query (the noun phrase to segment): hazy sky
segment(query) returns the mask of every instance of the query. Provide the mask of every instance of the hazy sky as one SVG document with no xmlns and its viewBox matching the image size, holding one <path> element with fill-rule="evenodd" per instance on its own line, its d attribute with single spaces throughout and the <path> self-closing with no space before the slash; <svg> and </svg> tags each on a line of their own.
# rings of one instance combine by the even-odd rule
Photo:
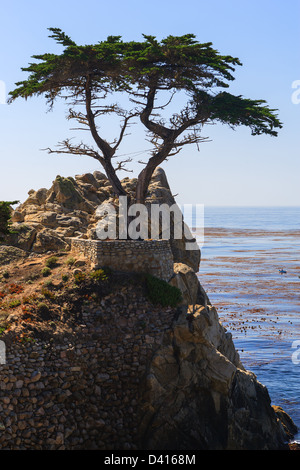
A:
<svg viewBox="0 0 300 470">
<path fill-rule="evenodd" d="M 27 78 L 27 74 L 20 70 L 30 62 L 32 55 L 47 52 L 58 53 L 63 49 L 48 37 L 47 27 L 59 27 L 80 44 L 91 44 L 105 39 L 109 35 L 121 35 L 124 40 L 142 40 L 142 34 L 151 34 L 161 39 L 169 35 L 195 34 L 199 42 L 211 42 L 220 53 L 239 57 L 244 66 L 236 69 L 235 78 L 228 91 L 252 99 L 265 99 L 271 108 L 278 109 L 279 117 L 284 125 L 277 138 L 265 136 L 252 136 L 246 127 L 234 131 L 225 125 L 207 126 L 203 133 L 212 140 L 200 145 L 200 153 L 195 146 L 187 147 L 161 166 L 166 170 L 172 190 L 180 204 L 231 205 L 300 205 L 300 159 L 299 155 L 300 105 L 292 102 L 293 82 L 300 81 L 299 45 L 300 41 L 300 0 L 247 0 L 208 1 L 196 0 L 153 0 L 149 2 L 133 0 L 98 1 L 56 0 L 49 2 L 12 0 L 1 4 L 1 28 L 0 32 L 1 56 L 0 79 L 0 102 L 5 84 L 6 93 L 14 88 L 14 83 Z M 69 131 L 70 123 L 65 120 L 66 107 L 59 102 L 49 114 L 43 98 L 33 98 L 26 101 L 20 99 L 10 105 L 0 103 L 1 141 L 0 200 L 18 199 L 24 202 L 30 189 L 49 188 L 56 175 L 70 176 L 101 169 L 95 160 L 88 157 L 62 156 L 50 155 L 41 149 L 55 146 L 58 141 L 75 134 Z M 134 135 L 134 128 L 120 149 L 120 154 L 148 150 L 149 144 L 142 135 Z M 134 177 L 141 169 L 141 164 L 135 163 L 132 167 Z M 79 133 L 78 141 L 85 136 Z"/>
</svg>

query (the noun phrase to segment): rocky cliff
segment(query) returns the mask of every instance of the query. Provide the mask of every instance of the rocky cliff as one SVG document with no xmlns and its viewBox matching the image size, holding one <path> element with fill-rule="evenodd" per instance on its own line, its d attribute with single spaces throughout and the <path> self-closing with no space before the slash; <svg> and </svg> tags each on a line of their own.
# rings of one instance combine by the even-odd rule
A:
<svg viewBox="0 0 300 470">
<path fill-rule="evenodd" d="M 96 171 L 92 174 L 78 175 L 74 178 L 57 176 L 50 189 L 42 188 L 36 191 L 30 190 L 28 199 L 12 213 L 13 229 L 16 233 L 9 239 L 9 244 L 24 250 L 39 253 L 44 253 L 51 250 L 68 249 L 68 238 L 72 237 L 89 238 L 96 238 L 96 227 L 98 220 L 95 209 L 103 202 L 114 202 L 112 189 L 108 180 L 101 172 Z M 160 204 L 164 203 L 170 206 L 176 202 L 172 194 L 164 171 L 159 167 L 154 174 L 149 188 L 148 205 L 153 201 Z M 172 248 L 175 261 L 189 265 L 197 272 L 200 264 L 200 249 L 185 251 L 185 237 L 179 240 L 171 240 Z M 123 178 L 122 183 L 128 192 L 133 196 L 136 186 L 136 179 Z M 192 239 L 192 234 L 188 237 Z"/>
<path fill-rule="evenodd" d="M 200 250 L 188 252 L 184 250 L 184 240 L 173 240 L 174 275 L 170 282 L 181 290 L 184 299 L 176 309 L 153 307 L 143 295 L 143 287 L 136 282 L 122 291 L 117 284 L 110 294 L 98 299 L 94 306 L 78 305 L 76 318 L 69 318 L 67 309 L 60 304 L 51 303 L 59 321 L 59 335 L 54 333 L 50 346 L 38 345 L 39 350 L 51 351 L 52 356 L 42 358 L 41 375 L 45 380 L 35 391 L 35 403 L 45 403 L 44 392 L 51 396 L 51 406 L 43 408 L 36 424 L 42 429 L 45 437 L 43 448 L 83 448 L 87 447 L 113 449 L 124 448 L 157 450 L 182 449 L 276 449 L 287 448 L 287 441 L 296 430 L 291 418 L 280 408 L 272 406 L 267 389 L 260 383 L 252 372 L 245 370 L 233 343 L 231 334 L 222 325 L 217 313 L 197 277 L 200 261 Z M 15 234 L 11 238 L 8 245 L 0 248 L 0 262 L 14 273 L 20 273 L 27 257 L 29 265 L 39 263 L 45 252 L 57 251 L 69 250 L 69 237 L 93 237 L 96 222 L 95 209 L 102 202 L 112 197 L 110 185 L 103 174 L 96 172 L 72 178 L 57 177 L 51 188 L 29 192 L 29 197 L 13 214 Z M 53 392 L 49 370 L 54 368 L 55 346 L 56 339 L 65 335 L 67 339 L 64 344 L 80 343 L 87 352 L 73 364 L 72 380 L 67 380 L 70 366 L 59 358 L 60 369 L 66 375 L 68 397 L 61 402 L 57 386 Z M 172 205 L 174 201 L 164 172 L 159 169 L 154 176 L 150 188 L 150 196 Z M 24 423 L 23 429 L 14 428 L 1 443 L 3 447 L 14 448 L 27 430 L 26 448 L 40 448 L 33 431 L 29 432 Z M 27 404 L 23 384 L 30 383 L 31 371 L 21 379 L 22 389 L 15 398 L 16 416 L 29 408 L 33 414 L 36 407 L 33 403 Z M 55 315 L 44 323 L 44 333 L 39 340 L 48 343 L 56 319 Z M 55 440 L 55 418 L 50 418 L 58 409 L 63 417 L 60 427 L 60 439 Z M 7 339 L 20 327 L 20 318 L 15 309 Z M 9 389 L 15 393 L 13 384 L 8 390 L 4 389 L 8 404 L 1 409 L 5 416 L 9 416 Z M 15 368 L 23 362 L 20 351 L 15 364 L 13 349 L 10 356 Z M 135 180 L 124 179 L 123 183 L 130 191 L 135 188 Z M 92 410 L 88 428 L 83 424 L 88 410 Z M 87 383 L 92 393 L 81 395 Z M 81 259 L 81 269 L 87 273 L 89 269 Z M 80 376 L 76 383 L 72 382 L 77 371 Z M 62 274 L 58 270 L 56 284 Z M 10 384 L 10 379 L 5 378 L 4 384 Z M 103 408 L 103 396 L 108 405 Z M 92 359 L 93 371 L 88 366 Z M 131 290 L 135 284 L 135 296 Z M 125 426 L 128 419 L 130 430 Z M 4 373 L 9 373 L 7 364 Z"/>
<path fill-rule="evenodd" d="M 173 323 L 170 331 L 165 334 L 163 344 L 154 355 L 149 365 L 149 371 L 146 377 L 143 408 L 145 413 L 142 421 L 141 434 L 143 438 L 143 446 L 148 449 L 197 449 L 242 450 L 277 449 L 284 448 L 284 443 L 296 430 L 291 420 L 280 408 L 272 407 L 267 389 L 260 383 L 252 372 L 245 370 L 232 341 L 231 334 L 222 327 L 214 307 L 197 306 L 195 313 L 188 313 L 184 308 Z"/>
</svg>

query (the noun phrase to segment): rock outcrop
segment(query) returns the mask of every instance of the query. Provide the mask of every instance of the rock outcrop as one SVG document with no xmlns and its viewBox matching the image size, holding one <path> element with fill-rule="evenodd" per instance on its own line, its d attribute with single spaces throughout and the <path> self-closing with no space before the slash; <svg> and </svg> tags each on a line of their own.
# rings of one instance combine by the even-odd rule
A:
<svg viewBox="0 0 300 470">
<path fill-rule="evenodd" d="M 198 278 L 195 271 L 192 268 L 192 267 L 182 263 L 174 263 L 174 275 L 169 283 L 181 290 L 182 296 L 182 305 L 193 305 L 198 304 L 202 305 L 206 307 L 210 303 L 209 299 Z"/>
<path fill-rule="evenodd" d="M 287 448 L 287 441 L 295 431 L 294 423 L 280 408 L 272 407 L 268 392 L 252 372 L 245 370 L 233 343 L 231 335 L 221 324 L 216 310 L 212 305 L 197 276 L 199 270 L 201 254 L 199 249 L 186 251 L 184 238 L 170 241 L 174 258 L 174 275 L 169 283 L 181 289 L 183 300 L 177 312 L 169 310 L 162 326 L 152 315 L 146 337 L 140 331 L 136 340 L 139 347 L 146 342 L 149 347 L 141 365 L 138 361 L 137 349 L 133 340 L 132 349 L 137 373 L 136 380 L 139 385 L 136 398 L 128 409 L 122 399 L 118 374 L 126 371 L 130 364 L 128 357 L 120 357 L 118 373 L 114 372 L 111 361 L 107 370 L 107 363 L 99 361 L 96 373 L 110 378 L 109 385 L 119 393 L 117 403 L 122 403 L 122 420 L 134 412 L 135 419 L 132 425 L 137 431 L 137 440 L 127 443 L 127 448 L 162 450 L 237 449 L 276 449 Z M 10 256 L 12 260 L 21 259 L 29 254 L 69 250 L 69 237 L 90 238 L 94 236 L 97 220 L 95 213 L 97 206 L 113 197 L 110 185 L 103 173 L 95 172 L 70 178 L 57 177 L 50 189 L 30 190 L 28 199 L 13 212 L 13 233 L 6 247 L 1 247 L 0 264 L 6 264 L 5 255 Z M 97 340 L 99 344 L 114 344 L 115 333 L 111 319 L 117 317 L 116 329 L 119 344 L 127 344 L 129 336 L 148 319 L 148 314 L 132 310 L 131 298 L 122 298 L 122 309 L 114 299 L 104 309 L 97 307 L 96 316 L 100 326 L 97 330 Z M 172 206 L 175 202 L 162 168 L 156 170 L 149 189 L 149 199 Z M 117 423 L 109 422 L 109 439 L 114 438 L 114 446 L 118 444 L 118 428 Z M 122 183 L 130 193 L 134 191 L 136 179 L 125 178 Z M 101 382 L 97 387 L 97 394 L 93 398 L 93 409 L 98 413 L 97 395 L 101 396 Z M 102 317 L 108 314 L 106 337 L 102 338 Z M 101 440 L 101 429 L 91 429 L 97 446 Z M 130 330 L 122 330 L 130 324 Z M 84 363 L 83 370 L 89 369 Z M 119 314 L 124 310 L 124 317 Z"/>
<path fill-rule="evenodd" d="M 78 175 L 74 178 L 57 176 L 50 189 L 42 188 L 36 191 L 30 190 L 28 199 L 18 207 L 12 214 L 12 230 L 16 232 L 8 239 L 8 244 L 18 247 L 30 252 L 44 253 L 53 250 L 68 249 L 69 245 L 68 239 L 73 237 L 88 238 L 96 238 L 96 227 L 98 220 L 95 212 L 98 206 L 105 201 L 113 201 L 112 189 L 106 176 L 98 171 L 91 174 Z M 186 233 L 190 241 L 194 239 L 186 226 L 182 239 L 175 239 L 172 237 L 173 231 L 173 216 L 171 212 L 171 246 L 175 262 L 183 263 L 191 267 L 196 273 L 199 269 L 200 261 L 200 251 L 195 244 L 196 249 L 187 251 L 185 247 Z M 164 171 L 159 167 L 154 174 L 149 187 L 148 206 L 153 202 L 170 206 L 176 203 L 171 191 Z M 123 178 L 122 183 L 128 192 L 133 196 L 136 185 L 136 179 Z"/>
<path fill-rule="evenodd" d="M 25 259 L 27 256 L 27 252 L 17 247 L 11 246 L 0 245 L 0 266 L 6 265 L 19 260 Z"/>
<path fill-rule="evenodd" d="M 215 308 L 210 305 L 206 307 L 198 305 L 194 309 L 194 313 L 189 313 L 183 308 L 171 328 L 164 336 L 163 344 L 156 352 L 151 361 L 145 383 L 142 407 L 144 413 L 140 429 L 142 448 L 157 450 L 193 449 L 210 450 L 267 450 L 284 448 L 288 438 L 295 429 L 290 419 L 285 420 L 276 409 L 272 407 L 267 389 L 257 379 L 253 373 L 244 369 L 233 343 L 231 335 L 221 325 Z"/>
<path fill-rule="evenodd" d="M 173 307 L 154 305 L 146 294 L 141 275 L 109 273 L 109 284 L 94 286 L 92 292 L 84 286 L 74 290 L 71 274 L 91 275 L 84 260 L 77 259 L 70 268 L 66 262 L 70 258 L 68 253 L 60 255 L 57 266 L 52 270 L 51 283 L 46 290 L 38 275 L 49 256 L 34 255 L 30 260 L 6 267 L 9 281 L 5 284 L 7 297 L 9 287 L 24 289 L 20 296 L 16 293 L 9 300 L 26 299 L 26 303 L 14 308 L 5 320 L 10 325 L 0 337 L 6 345 L 6 363 L 0 366 L 0 448 L 10 450 L 83 450 L 88 449 L 111 450 L 216 450 L 263 449 L 267 450 L 287 448 L 286 442 L 294 431 L 292 421 L 281 408 L 272 408 L 266 388 L 258 382 L 254 374 L 244 369 L 229 333 L 221 325 L 216 310 L 210 305 Z M 31 283 L 22 284 L 24 265 Z M 34 297 L 40 300 L 34 305 Z"/>
</svg>

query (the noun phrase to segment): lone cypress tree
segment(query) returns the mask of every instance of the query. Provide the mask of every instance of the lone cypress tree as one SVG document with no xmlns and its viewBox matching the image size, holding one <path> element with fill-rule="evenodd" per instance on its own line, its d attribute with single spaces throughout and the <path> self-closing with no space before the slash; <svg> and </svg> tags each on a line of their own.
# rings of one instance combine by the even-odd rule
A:
<svg viewBox="0 0 300 470">
<path fill-rule="evenodd" d="M 123 42 L 120 36 L 111 36 L 97 44 L 80 46 L 58 28 L 49 28 L 54 39 L 64 47 L 60 55 L 48 53 L 32 57 L 37 60 L 21 70 L 30 73 L 27 80 L 16 83 L 17 88 L 10 92 L 10 102 L 19 97 L 26 98 L 36 95 L 44 95 L 51 109 L 57 97 L 68 100 L 69 106 L 68 119 L 77 121 L 83 129 L 89 129 L 97 148 L 84 143 L 74 144 L 68 138 L 61 142 L 56 150 L 48 149 L 50 153 L 63 153 L 93 157 L 102 165 L 116 195 L 127 195 L 117 175 L 118 170 L 127 169 L 125 165 L 131 158 L 113 163 L 128 128 L 134 119 L 139 119 L 145 128 L 152 148 L 138 177 L 135 202 L 141 203 L 145 201 L 151 177 L 156 167 L 169 157 L 177 153 L 186 145 L 199 143 L 206 140 L 202 135 L 203 125 L 219 122 L 233 128 L 242 125 L 250 128 L 252 135 L 266 134 L 277 137 L 277 129 L 282 127 L 274 109 L 270 109 L 264 100 L 253 100 L 233 95 L 224 90 L 234 78 L 235 67 L 242 65 L 239 59 L 226 55 L 222 55 L 212 47 L 212 42 L 200 44 L 192 33 L 180 37 L 169 36 L 159 42 L 155 37 L 143 35 L 143 42 Z M 98 122 L 113 115 L 120 119 L 120 126 L 112 143 L 102 135 Z M 128 97 L 129 106 L 126 110 L 113 100 L 121 94 Z M 175 95 L 180 96 L 180 101 L 185 103 L 174 112 Z M 171 109 L 169 116 L 164 115 Z"/>
</svg>

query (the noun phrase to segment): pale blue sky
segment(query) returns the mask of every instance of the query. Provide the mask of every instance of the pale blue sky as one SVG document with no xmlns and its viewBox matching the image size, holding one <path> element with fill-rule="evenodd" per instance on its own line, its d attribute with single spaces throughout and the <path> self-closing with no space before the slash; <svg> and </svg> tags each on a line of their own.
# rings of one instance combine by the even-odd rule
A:
<svg viewBox="0 0 300 470">
<path fill-rule="evenodd" d="M 300 0 L 260 0 L 244 1 L 238 0 L 218 1 L 188 0 L 184 2 L 173 0 L 154 0 L 147 2 L 133 0 L 108 2 L 100 0 L 71 1 L 55 0 L 50 2 L 12 0 L 1 6 L 1 28 L 0 33 L 1 55 L 0 80 L 4 82 L 8 91 L 14 88 L 14 83 L 28 76 L 19 69 L 29 63 L 32 55 L 47 52 L 59 53 L 61 49 L 48 35 L 47 27 L 59 27 L 80 44 L 90 44 L 104 39 L 109 35 L 121 35 L 124 40 L 142 40 L 142 33 L 154 35 L 160 39 L 169 35 L 195 34 L 199 42 L 211 41 L 220 53 L 239 57 L 244 66 L 237 69 L 229 91 L 253 99 L 265 99 L 271 107 L 279 110 L 279 116 L 284 125 L 277 138 L 262 136 L 253 137 L 248 129 L 240 128 L 235 131 L 222 125 L 208 126 L 203 133 L 213 141 L 201 144 L 199 153 L 195 146 L 186 147 L 177 155 L 162 165 L 166 171 L 174 194 L 178 194 L 177 201 L 182 204 L 229 205 L 300 205 L 300 173 L 299 140 L 300 106 L 292 103 L 292 83 L 300 78 L 299 50 L 300 38 Z M 1 146 L 0 200 L 18 199 L 25 200 L 29 190 L 50 186 L 56 175 L 69 176 L 101 169 L 92 158 L 49 155 L 39 149 L 50 146 L 55 147 L 57 142 L 73 134 L 65 117 L 66 108 L 58 102 L 53 111 L 48 114 L 44 98 L 35 98 L 27 101 L 19 100 L 11 105 L 0 104 Z M 150 147 L 142 135 L 134 135 L 134 128 L 119 151 L 125 153 L 145 150 Z M 142 167 L 137 162 L 133 167 L 135 177 Z"/>
</svg>

